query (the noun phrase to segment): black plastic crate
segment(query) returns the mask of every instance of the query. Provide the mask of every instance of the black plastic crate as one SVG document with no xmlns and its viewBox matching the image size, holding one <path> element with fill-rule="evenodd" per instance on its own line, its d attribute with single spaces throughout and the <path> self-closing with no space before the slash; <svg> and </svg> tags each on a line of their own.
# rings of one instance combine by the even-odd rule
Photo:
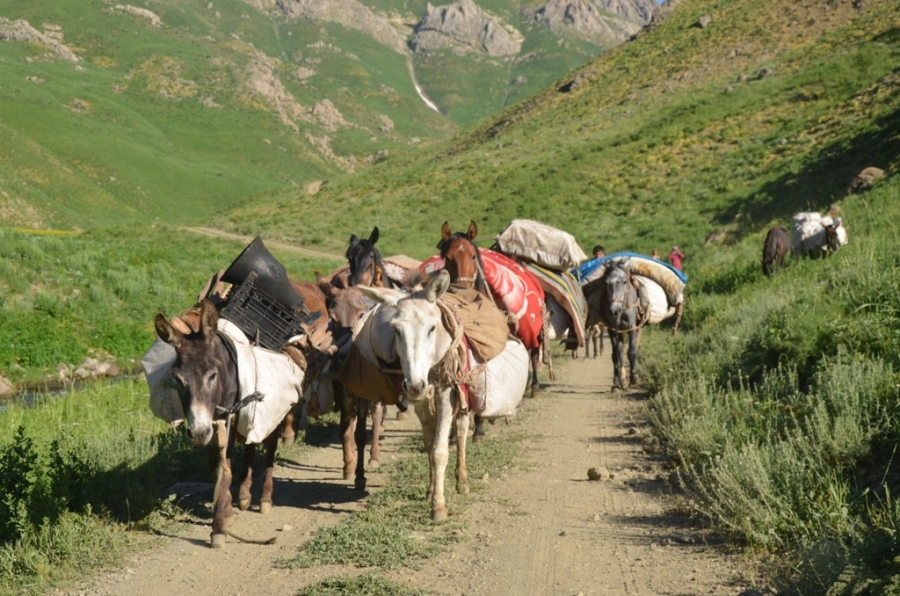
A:
<svg viewBox="0 0 900 596">
<path fill-rule="evenodd" d="M 287 307 L 261 290 L 256 285 L 257 275 L 252 271 L 237 288 L 229 299 L 220 316 L 232 322 L 246 334 L 252 342 L 271 350 L 280 351 L 290 338 L 302 333 L 302 324 L 310 322 L 314 317 Z"/>
</svg>

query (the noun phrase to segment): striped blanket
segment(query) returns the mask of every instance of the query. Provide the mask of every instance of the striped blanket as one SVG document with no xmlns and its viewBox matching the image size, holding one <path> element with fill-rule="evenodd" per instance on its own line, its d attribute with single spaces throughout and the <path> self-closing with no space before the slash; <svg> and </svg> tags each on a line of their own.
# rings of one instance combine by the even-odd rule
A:
<svg viewBox="0 0 900 596">
<path fill-rule="evenodd" d="M 533 263 L 525 263 L 525 267 L 535 276 L 545 292 L 556 300 L 568 315 L 571 324 L 570 331 L 574 333 L 580 347 L 584 347 L 586 334 L 585 325 L 587 314 L 587 303 L 580 283 L 571 273 L 564 271 L 554 271 Z"/>
</svg>

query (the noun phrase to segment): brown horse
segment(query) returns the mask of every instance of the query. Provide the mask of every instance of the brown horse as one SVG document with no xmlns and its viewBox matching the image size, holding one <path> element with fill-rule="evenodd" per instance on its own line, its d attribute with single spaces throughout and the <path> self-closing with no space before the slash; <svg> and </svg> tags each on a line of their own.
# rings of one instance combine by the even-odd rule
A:
<svg viewBox="0 0 900 596">
<path fill-rule="evenodd" d="M 235 442 L 244 438 L 238 437 L 237 424 L 231 424 L 227 437 L 219 437 L 218 444 L 212 442 L 215 432 L 214 420 L 222 416 L 236 418 L 241 405 L 238 366 L 233 346 L 218 332 L 219 313 L 213 303 L 204 299 L 200 305 L 198 326 L 187 335 L 175 326 L 161 313 L 157 314 L 154 321 L 157 335 L 176 350 L 176 359 L 171 371 L 171 383 L 177 391 L 186 419 L 185 435 L 196 446 L 208 446 L 210 450 L 210 463 L 222 473 L 217 484 L 211 535 L 211 546 L 216 549 L 224 546 L 227 527 L 234 518 L 231 489 L 232 474 L 230 461 Z M 261 513 L 268 513 L 272 504 L 274 462 L 283 422 L 262 441 L 265 448 L 265 469 L 260 506 Z M 255 445 L 247 445 L 240 480 L 239 505 L 242 510 L 248 509 L 251 501 L 252 468 L 254 460 Z"/>
<path fill-rule="evenodd" d="M 764 244 L 762 256 L 762 265 L 763 273 L 767 276 L 772 276 L 783 267 L 784 260 L 791 249 L 791 240 L 787 230 L 779 226 L 774 226 L 768 232 Z"/>
<path fill-rule="evenodd" d="M 440 251 L 440 255 L 445 261 L 444 268 L 450 275 L 451 283 L 459 283 L 475 289 L 492 300 L 491 292 L 484 274 L 484 265 L 482 261 L 480 250 L 475 241 L 478 231 L 477 224 L 471 220 L 466 233 L 453 233 L 447 221 L 442 224 L 441 233 L 442 237 L 437 246 Z M 531 375 L 531 397 L 535 395 L 539 387 L 538 370 L 542 345 L 529 350 L 529 355 Z M 484 437 L 483 420 L 476 414 L 473 441 L 479 441 Z M 503 309 L 502 305 L 498 303 L 499 308 Z"/>
</svg>

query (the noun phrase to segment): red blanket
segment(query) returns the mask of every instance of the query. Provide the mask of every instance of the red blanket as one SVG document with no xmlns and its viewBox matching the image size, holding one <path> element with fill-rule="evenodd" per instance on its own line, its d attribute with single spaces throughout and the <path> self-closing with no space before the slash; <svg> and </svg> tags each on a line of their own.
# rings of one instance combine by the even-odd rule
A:
<svg viewBox="0 0 900 596">
<path fill-rule="evenodd" d="M 496 302 L 508 313 L 510 328 L 513 334 L 521 340 L 527 349 L 537 348 L 540 343 L 540 335 L 543 323 L 542 310 L 545 299 L 544 291 L 536 277 L 517 262 L 500 253 L 487 249 L 480 249 L 486 281 Z M 443 260 L 438 256 L 426 260 L 419 269 L 431 274 L 445 267 Z"/>
</svg>

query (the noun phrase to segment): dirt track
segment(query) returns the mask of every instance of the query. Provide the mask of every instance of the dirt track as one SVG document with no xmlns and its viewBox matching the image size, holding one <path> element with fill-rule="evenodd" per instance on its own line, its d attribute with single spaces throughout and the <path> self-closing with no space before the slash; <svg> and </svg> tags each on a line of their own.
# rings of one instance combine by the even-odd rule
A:
<svg viewBox="0 0 900 596">
<path fill-rule="evenodd" d="M 650 595 L 736 595 L 749 586 L 741 578 L 741 562 L 704 543 L 704 535 L 681 517 L 668 513 L 674 500 L 662 476 L 661 462 L 644 448 L 640 393 L 611 394 L 611 365 L 607 355 L 598 360 L 574 361 L 556 369 L 560 380 L 547 385 L 539 397 L 527 400 L 525 419 L 489 427 L 489 434 L 526 430 L 530 436 L 522 450 L 526 465 L 504 478 L 488 480 L 490 487 L 465 510 L 464 539 L 437 558 L 425 562 L 420 570 L 404 569 L 382 574 L 402 584 L 445 595 L 586 595 L 597 594 Z M 127 595 L 292 595 L 302 586 L 335 575 L 365 572 L 354 567 L 332 566 L 293 570 L 273 568 L 274 560 L 291 557 L 316 528 L 335 523 L 362 505 L 350 483 L 341 479 L 339 445 L 316 449 L 301 462 L 286 461 L 278 468 L 273 515 L 242 513 L 231 529 L 247 537 L 264 539 L 277 534 L 278 542 L 271 546 L 248 545 L 231 539 L 222 551 L 208 548 L 209 526 L 189 526 L 178 536 L 158 538 L 158 548 L 134 558 L 124 568 L 89 579 L 80 588 L 56 594 Z M 382 459 L 397 457 L 396 441 L 418 431 L 418 423 L 413 415 L 406 421 L 387 421 Z M 587 468 L 603 466 L 614 475 L 609 480 L 587 481 Z M 384 474 L 370 474 L 370 490 L 377 490 L 386 479 Z"/>
<path fill-rule="evenodd" d="M 310 257 L 340 261 L 346 260 L 345 255 L 325 252 L 306 248 L 279 242 L 266 240 L 267 246 L 304 255 Z M 193 233 L 208 236 L 242 241 L 249 244 L 253 239 L 252 237 L 231 233 L 211 228 L 199 227 L 184 227 L 183 230 Z"/>
</svg>

